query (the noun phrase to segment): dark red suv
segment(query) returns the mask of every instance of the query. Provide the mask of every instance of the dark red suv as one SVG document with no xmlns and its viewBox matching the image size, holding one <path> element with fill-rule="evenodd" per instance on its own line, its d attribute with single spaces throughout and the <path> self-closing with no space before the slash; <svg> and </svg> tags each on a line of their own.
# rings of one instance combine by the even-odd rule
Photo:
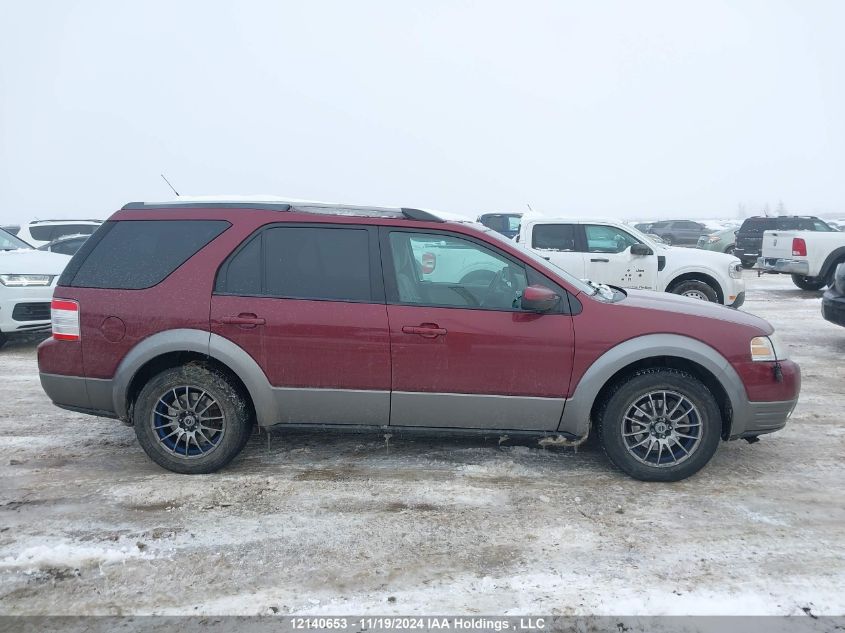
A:
<svg viewBox="0 0 845 633">
<path fill-rule="evenodd" d="M 582 282 L 482 225 L 445 221 L 425 211 L 305 203 L 218 202 L 130 203 L 104 223 L 73 258 L 59 281 L 53 302 L 53 337 L 38 348 L 42 386 L 56 405 L 67 409 L 117 418 L 134 425 L 140 445 L 157 464 L 180 473 L 207 473 L 227 465 L 243 447 L 254 425 L 360 429 L 364 427 L 534 435 L 574 444 L 588 437 L 592 423 L 611 461 L 631 476 L 646 480 L 678 480 L 696 472 L 713 456 L 720 439 L 749 439 L 782 428 L 796 403 L 801 375 L 765 320 L 717 305 L 661 293 L 618 289 Z"/>
</svg>

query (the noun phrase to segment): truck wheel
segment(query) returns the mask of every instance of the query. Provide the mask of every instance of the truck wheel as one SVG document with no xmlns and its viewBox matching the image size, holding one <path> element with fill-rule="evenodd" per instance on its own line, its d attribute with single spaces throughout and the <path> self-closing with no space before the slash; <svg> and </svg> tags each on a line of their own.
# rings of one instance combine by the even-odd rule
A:
<svg viewBox="0 0 845 633">
<path fill-rule="evenodd" d="M 718 296 L 715 290 L 705 282 L 697 280 L 686 280 L 677 284 L 671 288 L 670 292 L 692 298 L 718 303 Z"/>
<path fill-rule="evenodd" d="M 7 342 L 8 338 L 6 335 L 1 332 L 0 333 L 0 348 L 2 348 L 5 344 Z"/>
<path fill-rule="evenodd" d="M 727 254 L 732 255 L 735 249 L 735 244 L 731 244 L 725 248 L 723 252 Z"/>
<path fill-rule="evenodd" d="M 791 277 L 794 284 L 801 289 L 807 291 L 815 291 L 819 290 L 826 285 L 826 281 L 819 277 L 811 277 L 794 274 Z"/>
<path fill-rule="evenodd" d="M 756 264 L 756 260 L 741 260 L 741 264 L 744 269 L 749 269 L 753 268 Z"/>
<path fill-rule="evenodd" d="M 186 474 L 211 473 L 224 467 L 239 454 L 249 438 L 252 428 L 252 414 L 238 385 L 222 373 L 204 365 L 192 363 L 179 367 L 168 369 L 151 378 L 142 389 L 135 403 L 132 417 L 137 438 L 141 446 L 150 458 L 161 466 L 174 472 Z"/>
<path fill-rule="evenodd" d="M 716 400 L 706 386 L 689 373 L 669 368 L 660 368 L 639 371 L 616 384 L 597 416 L 597 433 L 606 454 L 612 463 L 630 476 L 643 481 L 678 481 L 693 475 L 709 462 L 718 447 L 721 433 L 721 416 Z"/>
</svg>

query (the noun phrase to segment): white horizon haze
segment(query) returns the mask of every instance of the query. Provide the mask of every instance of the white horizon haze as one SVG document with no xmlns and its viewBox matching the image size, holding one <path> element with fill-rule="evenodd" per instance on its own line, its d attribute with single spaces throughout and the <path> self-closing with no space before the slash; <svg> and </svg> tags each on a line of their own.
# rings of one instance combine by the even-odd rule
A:
<svg viewBox="0 0 845 633">
<path fill-rule="evenodd" d="M 547 215 L 632 218 L 730 218 L 783 206 L 788 212 L 845 217 L 845 4 L 834 0 L 666 2 L 381 2 L 165 1 L 24 3 L 0 0 L 0 224 L 21 223 L 35 218 L 106 217 L 128 201 L 172 199 L 162 172 L 182 195 L 271 193 L 282 197 L 437 209 L 472 218 L 483 212 L 533 211 Z"/>
</svg>

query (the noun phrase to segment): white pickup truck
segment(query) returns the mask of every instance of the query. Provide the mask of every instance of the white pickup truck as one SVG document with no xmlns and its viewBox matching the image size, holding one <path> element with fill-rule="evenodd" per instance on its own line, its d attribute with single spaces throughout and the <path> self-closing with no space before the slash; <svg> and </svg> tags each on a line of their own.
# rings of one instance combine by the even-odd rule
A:
<svg viewBox="0 0 845 633">
<path fill-rule="evenodd" d="M 674 247 L 656 242 L 633 227 L 615 221 L 532 218 L 524 217 L 516 241 L 575 276 L 614 286 L 663 291 L 738 307 L 744 302 L 745 290 L 740 259 L 728 254 L 705 250 Z"/>
<path fill-rule="evenodd" d="M 795 285 L 804 290 L 818 290 L 827 285 L 832 286 L 837 265 L 845 261 L 845 232 L 828 232 L 781 230 L 764 231 L 761 255 L 757 260 L 756 268 L 768 272 L 790 274 Z"/>
</svg>

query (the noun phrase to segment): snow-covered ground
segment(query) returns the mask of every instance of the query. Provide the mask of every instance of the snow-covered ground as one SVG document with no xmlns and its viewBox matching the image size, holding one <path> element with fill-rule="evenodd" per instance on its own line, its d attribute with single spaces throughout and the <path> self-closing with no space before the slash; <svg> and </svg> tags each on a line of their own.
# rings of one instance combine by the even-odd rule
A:
<svg viewBox="0 0 845 633">
<path fill-rule="evenodd" d="M 760 278 L 748 271 L 749 297 L 745 309 L 773 322 L 804 371 L 801 401 L 788 427 L 752 446 L 740 441 L 723 444 L 712 463 L 695 478 L 674 484 L 637 483 L 611 468 L 593 442 L 578 450 L 497 445 L 497 439 L 414 439 L 310 434 L 255 435 L 243 458 L 218 475 L 187 477 L 163 472 L 142 454 L 132 430 L 114 421 L 74 414 L 53 407 L 39 388 L 34 343 L 9 344 L 0 354 L 0 614 L 105 614 L 432 613 L 675 614 L 842 614 L 845 610 L 845 427 L 843 422 L 845 330 L 821 320 L 819 293 L 802 293 L 785 277 Z"/>
</svg>

